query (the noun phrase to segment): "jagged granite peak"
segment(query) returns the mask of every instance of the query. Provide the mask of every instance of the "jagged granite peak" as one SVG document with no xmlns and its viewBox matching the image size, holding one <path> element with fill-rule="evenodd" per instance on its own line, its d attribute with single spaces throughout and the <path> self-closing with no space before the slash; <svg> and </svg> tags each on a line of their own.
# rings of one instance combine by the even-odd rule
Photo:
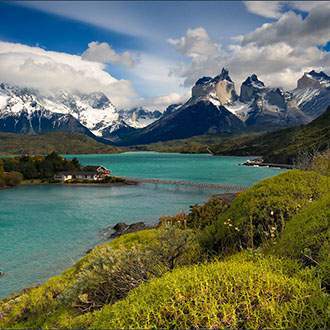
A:
<svg viewBox="0 0 330 330">
<path fill-rule="evenodd" d="M 199 79 L 198 79 L 195 84 L 196 85 L 203 85 L 208 83 L 211 82 L 213 78 L 211 77 L 203 77 Z"/>
<path fill-rule="evenodd" d="M 324 72 L 323 71 L 317 72 L 314 70 L 313 70 L 306 74 L 311 76 L 315 79 L 321 81 L 330 81 L 330 76 L 329 76 Z"/>
<path fill-rule="evenodd" d="M 234 83 L 230 78 L 228 70 L 227 71 L 224 67 L 220 73 L 221 74 L 213 78 L 209 77 L 204 77 L 198 80 L 195 84 L 192 89 L 192 97 L 191 102 L 198 102 L 202 98 L 207 99 L 213 102 L 217 105 L 223 105 L 230 104 L 234 102 L 238 99 L 235 89 Z"/>
<path fill-rule="evenodd" d="M 330 104 L 330 78 L 327 74 L 322 71 L 318 72 L 314 70 L 305 73 L 298 81 L 296 90 L 291 91 L 298 107 L 307 115 L 312 119 L 314 119 L 321 115 L 327 108 Z"/>
<path fill-rule="evenodd" d="M 247 78 L 242 84 L 241 86 L 240 99 L 241 102 L 249 102 L 251 101 L 265 89 L 265 86 L 263 82 L 259 80 L 256 74 L 253 74 Z"/>
<path fill-rule="evenodd" d="M 115 108 L 115 107 L 104 93 L 100 92 L 94 92 L 86 95 L 86 94 L 82 96 L 82 99 L 86 101 L 92 108 L 97 109 L 104 109 L 110 107 Z"/>
<path fill-rule="evenodd" d="M 229 70 L 225 68 L 222 68 L 222 69 L 221 73 L 217 76 L 212 79 L 215 81 L 226 80 L 232 82 L 233 82 L 229 75 Z"/>
<path fill-rule="evenodd" d="M 319 89 L 326 88 L 330 87 L 330 76 L 329 76 L 325 73 L 323 71 L 317 72 L 313 70 L 309 72 L 305 72 L 303 76 L 298 80 L 297 85 L 297 89 L 312 88 Z"/>
</svg>

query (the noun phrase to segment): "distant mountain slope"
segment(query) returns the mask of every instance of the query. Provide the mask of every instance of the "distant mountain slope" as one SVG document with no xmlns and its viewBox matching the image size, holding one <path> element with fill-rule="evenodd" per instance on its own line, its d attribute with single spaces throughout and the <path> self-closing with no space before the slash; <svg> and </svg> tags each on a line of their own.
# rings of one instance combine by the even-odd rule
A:
<svg viewBox="0 0 330 330">
<path fill-rule="evenodd" d="M 327 111 L 322 115 L 310 123 L 304 126 L 289 128 L 266 134 L 252 138 L 248 137 L 242 141 L 232 139 L 223 144 L 212 146 L 212 150 L 215 154 L 230 155 L 255 155 L 262 156 L 266 162 L 285 163 L 289 164 L 292 163 L 299 153 L 299 152 L 316 148 L 320 151 L 324 150 L 330 147 L 330 107 L 328 107 Z"/>
<path fill-rule="evenodd" d="M 236 93 L 234 83 L 230 77 L 228 70 L 223 68 L 220 74 L 215 77 L 203 77 L 197 80 L 192 89 L 192 96 L 185 104 L 170 106 L 158 120 L 147 126 L 134 132 L 126 130 L 127 134 L 122 134 L 118 143 L 124 145 L 136 145 L 181 139 L 203 134 L 222 133 L 234 133 L 250 130 L 257 131 L 274 130 L 308 123 L 323 113 L 330 104 L 330 77 L 323 72 L 311 71 L 298 80 L 297 87 L 293 92 L 285 91 L 281 88 L 275 88 L 267 87 L 254 73 L 241 84 L 240 96 Z"/>
<path fill-rule="evenodd" d="M 124 138 L 121 144 L 125 145 L 140 144 L 147 144 L 156 141 L 164 141 L 189 137 L 203 134 L 225 132 L 231 133 L 243 129 L 244 125 L 239 119 L 224 107 L 215 105 L 211 102 L 200 101 L 193 104 L 187 104 L 176 111 L 165 116 L 143 129 L 139 130 Z"/>
<path fill-rule="evenodd" d="M 111 153 L 120 152 L 119 148 L 100 143 L 89 137 L 83 134 L 75 133 L 57 132 L 35 135 L 25 135 L 21 134 L 5 133 L 0 132 L 0 155 L 8 155 L 13 154 L 17 155 L 26 154 L 47 154 L 53 151 L 63 154 L 106 153 Z"/>
<path fill-rule="evenodd" d="M 0 131 L 25 134 L 28 133 L 41 134 L 49 132 L 57 131 L 77 133 L 82 133 L 92 137 L 96 136 L 111 139 L 117 137 L 116 133 L 119 129 L 119 136 L 126 128 L 144 127 L 156 120 L 162 115 L 159 111 L 152 111 L 142 108 L 136 108 L 125 111 L 116 109 L 107 96 L 101 92 L 96 92 L 87 94 L 77 93 L 69 93 L 65 91 L 59 91 L 53 94 L 47 95 L 43 95 L 38 90 L 30 88 L 23 88 L 4 83 L 0 83 Z"/>
</svg>

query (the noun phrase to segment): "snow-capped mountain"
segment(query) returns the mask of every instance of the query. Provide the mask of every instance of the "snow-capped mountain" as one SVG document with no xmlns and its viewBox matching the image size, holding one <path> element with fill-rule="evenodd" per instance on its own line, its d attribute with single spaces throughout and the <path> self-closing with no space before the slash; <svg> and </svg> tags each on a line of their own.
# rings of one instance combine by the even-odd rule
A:
<svg viewBox="0 0 330 330">
<path fill-rule="evenodd" d="M 0 130 L 3 131 L 19 133 L 42 133 L 54 130 L 85 132 L 89 131 L 94 135 L 101 137 L 108 138 L 116 136 L 116 131 L 127 132 L 135 127 L 139 128 L 144 127 L 160 117 L 161 113 L 157 111 L 150 112 L 142 108 L 129 110 L 127 112 L 117 110 L 105 94 L 98 92 L 88 94 L 72 93 L 61 91 L 51 95 L 42 95 L 37 90 L 26 88 L 21 88 L 3 83 L 0 86 Z"/>
<path fill-rule="evenodd" d="M 236 92 L 234 83 L 226 69 L 222 69 L 221 73 L 215 77 L 205 77 L 198 79 L 192 89 L 192 97 L 183 104 L 174 104 L 168 107 L 163 114 L 157 110 L 151 111 L 142 107 L 125 110 L 117 110 L 107 96 L 100 92 L 85 94 L 60 91 L 51 95 L 44 95 L 33 89 L 16 87 L 0 82 L 0 131 L 20 133 L 42 133 L 57 130 L 83 133 L 99 139 L 106 139 L 116 143 L 127 144 L 136 144 L 182 138 L 209 133 L 233 132 L 242 130 L 250 127 L 256 130 L 275 129 L 307 123 L 322 114 L 330 104 L 330 77 L 323 72 L 310 71 L 298 80 L 296 89 L 288 92 L 280 88 L 267 87 L 254 73 L 242 83 L 239 96 Z"/>
<path fill-rule="evenodd" d="M 153 122 L 158 119 L 162 116 L 161 112 L 157 110 L 149 110 L 142 107 L 138 107 L 127 110 L 119 110 L 118 112 L 123 121 L 130 126 L 134 128 L 141 128 L 145 127 L 149 125 Z"/>
<path fill-rule="evenodd" d="M 304 74 L 303 77 L 298 80 L 296 89 L 292 91 L 294 99 L 295 99 L 298 107 L 306 114 L 312 119 L 314 119 L 321 115 L 330 104 L 330 76 L 321 71 L 319 73 L 313 70 L 309 72 Z"/>
<path fill-rule="evenodd" d="M 141 144 L 187 137 L 209 133 L 232 132 L 251 127 L 255 130 L 275 129 L 308 123 L 324 111 L 330 104 L 330 98 L 329 87 L 330 77 L 322 72 L 318 73 L 314 71 L 307 73 L 298 82 L 298 87 L 293 91 L 289 92 L 279 88 L 268 88 L 254 73 L 244 81 L 241 86 L 240 97 L 236 93 L 234 83 L 230 77 L 228 70 L 222 69 L 221 73 L 215 77 L 205 77 L 198 79 L 192 89 L 192 96 L 184 105 L 173 105 L 168 107 L 160 119 L 146 127 L 131 134 L 128 139 L 123 140 L 123 144 Z"/>
</svg>

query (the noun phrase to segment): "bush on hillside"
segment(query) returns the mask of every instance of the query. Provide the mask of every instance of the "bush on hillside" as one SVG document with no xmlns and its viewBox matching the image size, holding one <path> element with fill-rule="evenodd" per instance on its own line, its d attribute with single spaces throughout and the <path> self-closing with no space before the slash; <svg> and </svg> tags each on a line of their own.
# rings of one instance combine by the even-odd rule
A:
<svg viewBox="0 0 330 330">
<path fill-rule="evenodd" d="M 289 258 L 296 259 L 306 266 L 316 266 L 318 272 L 320 272 L 324 286 L 330 291 L 330 193 L 329 193 L 318 201 L 312 203 L 304 210 L 290 220 L 285 229 L 279 241 L 271 250 L 276 255 Z"/>
<path fill-rule="evenodd" d="M 319 199 L 325 193 L 329 190 L 330 179 L 313 172 L 293 170 L 263 181 L 242 193 L 235 199 L 228 210 L 220 216 L 214 224 L 206 227 L 200 236 L 201 243 L 205 249 L 213 253 L 224 254 L 231 253 L 246 248 L 255 248 L 266 242 L 274 241 L 283 230 L 287 221 L 312 201 Z"/>
<path fill-rule="evenodd" d="M 78 318 L 70 325 L 73 327 L 108 328 L 170 328 L 174 329 L 183 328 L 249 328 L 253 329 L 272 328 L 325 328 L 328 320 L 327 309 L 329 302 L 326 295 L 320 290 L 318 281 L 312 279 L 304 281 L 299 277 L 290 277 L 272 270 L 266 262 L 257 264 L 241 260 L 239 261 L 217 262 L 203 265 L 177 269 L 170 273 L 142 285 L 130 293 L 128 297 L 111 306 L 105 306 L 101 311 Z"/>
<path fill-rule="evenodd" d="M 174 226 L 183 229 L 187 228 L 188 216 L 187 214 L 183 212 L 180 212 L 172 216 L 163 216 L 159 218 L 158 227 L 163 227 Z"/>
<path fill-rule="evenodd" d="M 94 254 L 93 259 L 76 274 L 77 281 L 70 289 L 63 293 L 63 298 L 73 307 L 84 313 L 91 310 L 99 309 L 106 304 L 111 304 L 125 297 L 132 289 L 153 278 L 158 277 L 178 266 L 187 265 L 198 261 L 199 255 L 198 245 L 194 242 L 194 235 L 189 231 L 183 231 L 172 226 L 168 228 L 163 228 L 159 231 L 156 239 L 143 246 L 122 247 L 114 250 L 111 246 L 98 249 Z"/>
<path fill-rule="evenodd" d="M 328 149 L 328 150 L 322 153 L 321 153 L 314 157 L 312 163 L 311 161 L 310 169 L 323 175 L 330 176 L 330 149 Z"/>
<path fill-rule="evenodd" d="M 225 201 L 221 196 L 214 195 L 205 203 L 200 205 L 196 204 L 190 207 L 190 212 L 187 214 L 183 213 L 179 213 L 173 216 L 164 216 L 160 218 L 159 222 L 160 226 L 165 225 L 175 225 L 181 228 L 202 229 L 211 224 L 229 207 L 229 202 Z"/>
<path fill-rule="evenodd" d="M 204 204 L 200 205 L 196 205 L 192 206 L 188 218 L 188 227 L 196 229 L 201 229 L 211 224 L 222 214 L 228 209 L 229 203 L 224 200 L 221 196 L 213 196 Z"/>
</svg>

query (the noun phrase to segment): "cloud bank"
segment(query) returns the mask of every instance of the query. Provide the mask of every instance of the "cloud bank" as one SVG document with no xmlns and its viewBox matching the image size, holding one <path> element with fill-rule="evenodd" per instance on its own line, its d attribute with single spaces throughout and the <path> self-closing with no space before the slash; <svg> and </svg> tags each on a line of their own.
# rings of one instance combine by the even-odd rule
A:
<svg viewBox="0 0 330 330">
<path fill-rule="evenodd" d="M 172 69 L 171 74 L 183 78 L 185 87 L 192 86 L 199 77 L 208 75 L 213 76 L 219 73 L 223 66 L 228 67 L 235 81 L 242 82 L 250 73 L 255 73 L 266 83 L 271 86 L 282 86 L 288 89 L 296 88 L 296 81 L 303 73 L 312 69 L 321 69 L 330 72 L 330 53 L 321 48 L 330 40 L 330 4 L 325 2 L 316 6 L 309 3 L 305 5 L 298 2 L 294 6 L 301 6 L 310 13 L 304 18 L 300 15 L 291 11 L 281 15 L 278 20 L 263 25 L 252 32 L 235 38 L 236 42 L 224 47 L 212 40 L 206 30 L 201 27 L 194 29 L 188 29 L 185 35 L 176 39 L 169 39 L 168 42 L 181 54 L 188 59 Z M 282 3 L 268 5 L 264 2 L 249 5 L 250 9 L 255 5 L 262 5 L 263 11 L 272 10 L 275 18 L 275 8 L 281 8 Z M 263 14 L 270 16 L 270 12 Z"/>
<path fill-rule="evenodd" d="M 86 93 L 97 91 L 103 91 L 117 107 L 124 107 L 131 103 L 137 96 L 130 81 L 124 80 L 117 80 L 105 71 L 105 65 L 97 62 L 86 61 L 79 56 L 60 52 L 48 51 L 38 47 L 32 47 L 21 44 L 4 42 L 0 42 L 0 72 L 1 80 L 17 86 L 36 88 L 43 93 L 52 93 L 61 90 Z"/>
</svg>

